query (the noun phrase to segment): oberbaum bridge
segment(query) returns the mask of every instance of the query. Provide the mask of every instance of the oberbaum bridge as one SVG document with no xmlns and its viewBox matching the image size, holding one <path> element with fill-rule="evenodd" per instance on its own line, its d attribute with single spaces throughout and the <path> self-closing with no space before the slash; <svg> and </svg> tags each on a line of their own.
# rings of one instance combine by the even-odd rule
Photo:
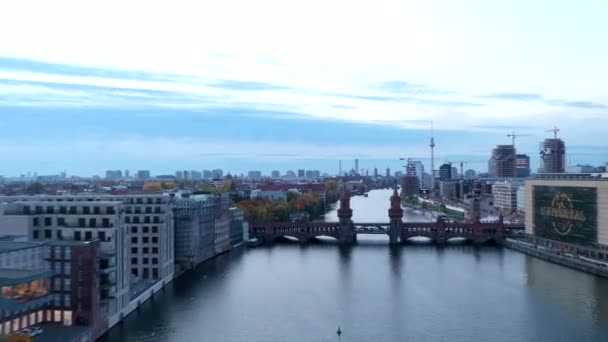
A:
<svg viewBox="0 0 608 342">
<path fill-rule="evenodd" d="M 345 244 L 351 244 L 356 242 L 358 234 L 388 234 L 390 244 L 407 243 L 409 239 L 416 237 L 424 237 L 428 238 L 437 245 L 445 244 L 449 239 L 458 238 L 465 239 L 465 242 L 477 244 L 501 244 L 504 240 L 506 234 L 513 230 L 523 230 L 522 226 L 508 226 L 504 224 L 502 215 L 496 222 L 482 222 L 477 218 L 474 222 L 466 223 L 448 222 L 444 216 L 440 216 L 435 222 L 403 222 L 403 210 L 401 206 L 401 200 L 395 188 L 390 199 L 390 207 L 388 211 L 390 222 L 376 223 L 356 223 L 352 221 L 352 210 L 350 206 L 350 192 L 343 191 L 338 212 L 339 222 L 311 222 L 303 221 L 297 222 L 272 222 L 261 225 L 253 225 L 252 234 L 260 243 L 273 242 L 277 239 L 288 237 L 297 238 L 300 242 L 304 243 L 321 236 L 332 237 Z"/>
</svg>

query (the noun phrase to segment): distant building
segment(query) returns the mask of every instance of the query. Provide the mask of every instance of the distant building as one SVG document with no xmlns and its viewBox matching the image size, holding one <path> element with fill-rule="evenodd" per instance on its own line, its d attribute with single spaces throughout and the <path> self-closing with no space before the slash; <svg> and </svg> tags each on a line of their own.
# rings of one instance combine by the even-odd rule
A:
<svg viewBox="0 0 608 342">
<path fill-rule="evenodd" d="M 515 177 L 516 175 L 515 169 L 516 161 L 516 151 L 514 145 L 497 145 L 497 147 L 492 150 L 493 176 L 496 177 Z"/>
<path fill-rule="evenodd" d="M 459 175 L 457 167 L 452 167 L 451 174 L 452 179 L 458 179 L 459 177 Z"/>
<path fill-rule="evenodd" d="M 408 162 L 406 166 L 406 176 L 414 176 L 418 178 L 418 181 L 419 187 L 422 187 L 429 186 L 424 184 L 423 173 L 424 175 L 424 167 L 421 161 L 412 161 L 408 160 Z"/>
<path fill-rule="evenodd" d="M 401 178 L 401 186 L 402 188 L 401 192 L 401 196 L 402 198 L 414 196 L 419 194 L 420 192 L 420 186 L 419 179 L 417 176 L 413 175 L 406 175 Z"/>
<path fill-rule="evenodd" d="M 318 170 L 307 170 L 305 176 L 306 174 L 306 178 L 320 178 L 320 171 Z"/>
<path fill-rule="evenodd" d="M 565 144 L 563 140 L 559 139 L 545 139 L 542 145 L 540 153 L 542 167 L 543 169 L 543 173 L 563 173 L 565 170 Z"/>
<path fill-rule="evenodd" d="M 296 173 L 294 171 L 290 170 L 289 169 L 286 173 L 286 177 L 289 178 L 296 178 Z"/>
<path fill-rule="evenodd" d="M 271 177 L 274 178 L 280 178 L 280 172 L 277 170 L 273 170 L 271 173 Z"/>
<path fill-rule="evenodd" d="M 298 169 L 298 178 L 304 178 L 305 176 L 305 170 L 303 169 Z"/>
<path fill-rule="evenodd" d="M 262 174 L 261 171 L 257 171 L 258 170 L 254 171 L 249 171 L 248 174 L 248 178 L 253 179 L 258 179 L 262 178 Z"/>
<path fill-rule="evenodd" d="M 390 178 L 391 177 L 391 173 L 390 168 L 387 168 L 386 171 L 386 175 L 385 173 L 386 178 Z"/>
<path fill-rule="evenodd" d="M 493 198 L 491 195 L 485 194 L 481 194 L 477 195 L 470 195 L 466 196 L 464 200 L 465 206 L 465 212 L 464 216 L 465 220 L 470 222 L 476 220 L 477 218 L 482 219 L 490 217 L 498 216 L 499 214 L 498 210 L 494 208 Z"/>
<path fill-rule="evenodd" d="M 183 268 L 181 269 L 194 267 L 200 263 L 215 256 L 215 203 L 213 195 L 196 195 L 186 198 L 176 198 L 174 203 L 175 237 L 175 262 Z"/>
<path fill-rule="evenodd" d="M 229 211 L 231 218 L 231 227 L 230 231 L 231 245 L 233 248 L 243 244 L 244 240 L 244 233 L 247 224 L 244 219 L 244 212 L 242 208 L 236 207 L 230 207 Z"/>
<path fill-rule="evenodd" d="M 521 212 L 524 212 L 526 207 L 525 185 L 520 185 L 517 190 L 517 196 L 516 194 L 517 200 L 517 210 Z"/>
<path fill-rule="evenodd" d="M 493 184 L 492 188 L 492 192 L 494 199 L 494 206 L 502 211 L 502 213 L 507 214 L 517 210 L 517 192 L 522 183 L 519 181 L 505 181 L 499 182 Z"/>
<path fill-rule="evenodd" d="M 211 170 L 203 170 L 203 179 L 208 180 L 213 178 L 213 174 Z"/>
<path fill-rule="evenodd" d="M 459 182 L 455 181 L 440 181 L 439 184 L 440 195 L 441 197 L 446 199 L 451 200 L 458 198 L 459 194 Z"/>
<path fill-rule="evenodd" d="M 355 159 L 355 172 L 358 176 L 360 174 L 359 171 L 359 160 L 357 159 Z"/>
<path fill-rule="evenodd" d="M 122 171 L 120 170 L 109 170 L 105 172 L 105 178 L 108 179 L 112 180 L 121 179 L 122 177 Z"/>
<path fill-rule="evenodd" d="M 222 179 L 224 174 L 222 169 L 215 169 L 211 171 L 212 180 L 213 179 Z"/>
<path fill-rule="evenodd" d="M 190 179 L 195 180 L 201 180 L 202 178 L 202 172 L 194 170 L 191 170 L 190 173 Z"/>
<path fill-rule="evenodd" d="M 176 171 L 175 174 L 175 178 L 178 180 L 183 180 L 184 178 L 184 172 L 182 171 Z"/>
<path fill-rule="evenodd" d="M 429 189 L 431 185 L 431 176 L 430 174 L 425 172 L 422 176 L 422 183 L 421 187 L 424 188 Z"/>
<path fill-rule="evenodd" d="M 398 178 L 402 177 L 403 176 L 403 172 L 400 171 L 396 171 L 395 173 L 395 177 Z"/>
<path fill-rule="evenodd" d="M 149 170 L 138 170 L 137 172 L 137 176 L 136 178 L 140 180 L 146 180 L 151 178 L 151 175 Z"/>
<path fill-rule="evenodd" d="M 596 172 L 596 168 L 594 166 L 588 165 L 581 165 L 579 164 L 575 166 L 569 166 L 566 168 L 566 172 L 569 173 L 592 173 Z"/>
<path fill-rule="evenodd" d="M 530 159 L 528 155 L 522 154 L 518 154 L 516 155 L 515 164 L 515 177 L 520 178 L 524 178 L 530 176 Z"/>
<path fill-rule="evenodd" d="M 472 179 L 476 178 L 476 174 L 475 170 L 471 169 L 467 170 L 466 170 L 465 174 L 465 178 L 468 179 Z"/>
<path fill-rule="evenodd" d="M 447 181 L 452 179 L 452 168 L 451 164 L 447 163 L 441 165 L 439 171 L 439 177 L 440 181 Z"/>
<path fill-rule="evenodd" d="M 376 179 L 379 175 L 378 170 L 375 166 L 374 171 L 374 176 Z"/>
</svg>

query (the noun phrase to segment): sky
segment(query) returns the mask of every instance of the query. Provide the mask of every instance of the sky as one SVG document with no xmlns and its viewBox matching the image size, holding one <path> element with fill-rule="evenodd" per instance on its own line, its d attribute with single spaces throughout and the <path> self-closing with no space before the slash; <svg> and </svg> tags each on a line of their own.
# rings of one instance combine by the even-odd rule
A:
<svg viewBox="0 0 608 342">
<path fill-rule="evenodd" d="M 334 175 L 341 159 L 344 170 L 352 168 L 357 157 L 361 168 L 402 170 L 403 156 L 422 160 L 429 171 L 431 120 L 434 126 L 436 163 L 467 161 L 466 167 L 484 171 L 493 146 L 512 143 L 508 133 L 523 134 L 516 141 L 517 152 L 530 154 L 533 167 L 539 166 L 538 144 L 554 133 L 546 131 L 557 125 L 566 144 L 568 164 L 590 163 L 596 165 L 608 162 L 604 128 L 608 126 L 608 26 L 606 1 L 514 0 L 430 0 L 318 1 L 314 0 L 132 1 L 38 1 L 23 0 L 0 3 L 0 175 L 12 176 L 35 171 L 42 174 L 102 175 L 107 169 L 149 169 L 154 174 L 172 174 L 177 170 L 222 168 L 237 174 L 251 170 L 319 169 Z"/>
</svg>

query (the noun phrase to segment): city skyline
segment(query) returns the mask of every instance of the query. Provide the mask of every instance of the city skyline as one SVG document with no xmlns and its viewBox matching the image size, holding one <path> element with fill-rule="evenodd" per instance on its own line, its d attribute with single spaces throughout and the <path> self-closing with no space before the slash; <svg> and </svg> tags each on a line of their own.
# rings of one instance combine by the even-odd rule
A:
<svg viewBox="0 0 608 342">
<path fill-rule="evenodd" d="M 178 168 L 211 165 L 233 170 L 295 168 L 310 164 L 323 172 L 336 173 L 338 159 L 377 159 L 376 167 L 398 169 L 398 157 L 429 157 L 430 120 L 435 122 L 437 163 L 445 159 L 470 160 L 474 169 L 484 170 L 492 147 L 511 142 L 506 135 L 513 131 L 531 135 L 517 139 L 518 152 L 530 155 L 533 170 L 539 166 L 539 143 L 552 134 L 546 129 L 561 127 L 560 137 L 566 141 L 568 164 L 604 164 L 602 153 L 608 148 L 599 138 L 608 122 L 606 89 L 608 48 L 602 44 L 604 3 L 598 1 L 584 5 L 539 1 L 532 5 L 522 0 L 501 4 L 480 4 L 473 0 L 450 4 L 428 1 L 393 2 L 384 1 L 367 4 L 307 2 L 294 11 L 282 2 L 203 4 L 187 1 L 178 6 L 146 5 L 146 17 L 141 17 L 139 5 L 106 2 L 93 10 L 77 2 L 61 1 L 45 4 L 22 2 L 5 5 L 0 16 L 0 111 L 4 114 L 0 174 L 17 175 L 35 169 L 43 175 L 66 169 L 75 174 L 96 174 L 105 169 L 152 169 L 164 174 Z M 110 28 L 106 23 L 107 17 L 114 18 Z M 131 20 L 136 17 L 139 25 L 133 26 Z M 316 18 L 312 26 L 306 17 Z"/>
</svg>

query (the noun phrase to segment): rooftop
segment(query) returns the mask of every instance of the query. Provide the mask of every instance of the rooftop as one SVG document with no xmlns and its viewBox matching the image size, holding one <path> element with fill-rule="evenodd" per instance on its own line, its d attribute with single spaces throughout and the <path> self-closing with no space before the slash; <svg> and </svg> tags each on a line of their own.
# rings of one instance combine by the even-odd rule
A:
<svg viewBox="0 0 608 342">
<path fill-rule="evenodd" d="M 540 173 L 528 178 L 532 179 L 551 180 L 581 180 L 604 181 L 608 181 L 608 173 Z"/>
</svg>

